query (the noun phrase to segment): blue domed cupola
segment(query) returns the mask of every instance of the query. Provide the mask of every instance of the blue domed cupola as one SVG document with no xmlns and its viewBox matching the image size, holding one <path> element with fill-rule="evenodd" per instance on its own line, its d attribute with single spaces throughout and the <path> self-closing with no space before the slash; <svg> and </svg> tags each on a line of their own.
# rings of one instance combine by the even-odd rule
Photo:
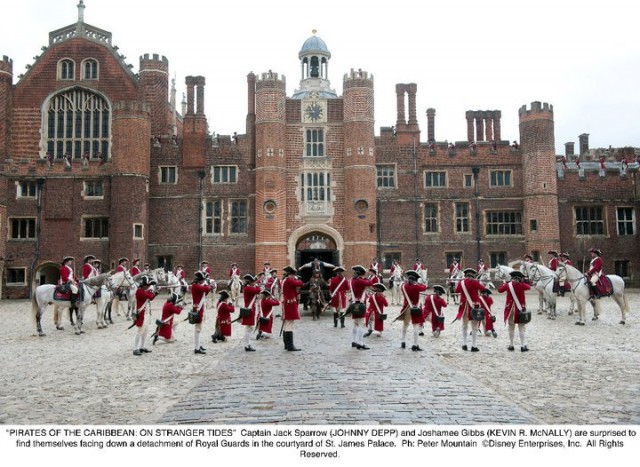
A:
<svg viewBox="0 0 640 467">
<path fill-rule="evenodd" d="M 301 63 L 301 75 L 300 90 L 296 91 L 292 97 L 297 99 L 301 99 L 307 96 L 311 92 L 316 90 L 322 98 L 333 98 L 337 97 L 336 91 L 331 90 L 328 78 L 328 64 L 331 54 L 326 44 L 321 38 L 316 35 L 317 30 L 313 30 L 313 36 L 309 37 L 304 43 L 298 55 Z"/>
</svg>

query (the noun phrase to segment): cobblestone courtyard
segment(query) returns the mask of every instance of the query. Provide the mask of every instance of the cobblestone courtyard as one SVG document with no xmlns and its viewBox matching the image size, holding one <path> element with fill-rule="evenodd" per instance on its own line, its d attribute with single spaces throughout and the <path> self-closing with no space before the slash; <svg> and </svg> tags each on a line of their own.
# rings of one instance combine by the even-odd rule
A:
<svg viewBox="0 0 640 467">
<path fill-rule="evenodd" d="M 554 321 L 535 313 L 527 332 L 528 353 L 520 353 L 516 334 L 516 352 L 507 352 L 507 330 L 501 320 L 504 297 L 494 293 L 498 338 L 478 336 L 480 353 L 462 352 L 460 323 L 450 324 L 455 314 L 453 302 L 446 310 L 446 331 L 436 340 L 429 331 L 419 340 L 424 352 L 411 352 L 411 331 L 407 349 L 400 349 L 401 323 L 392 321 L 399 309 L 391 306 L 383 337 L 367 337 L 368 352 L 351 348 L 351 322 L 343 329 L 334 327 L 329 313 L 314 322 L 306 311 L 295 327 L 295 343 L 302 352 L 286 352 L 279 338 L 252 343 L 258 351 L 248 354 L 243 348 L 241 327 L 234 324 L 232 340 L 214 345 L 209 337 L 213 329 L 213 313 L 210 309 L 202 336 L 208 355 L 193 355 L 193 327 L 182 321 L 177 329 L 178 341 L 172 344 L 146 342 L 152 353 L 133 357 L 134 331 L 122 316 L 114 318 L 115 324 L 106 329 L 96 329 L 94 306 L 88 311 L 84 335 L 76 336 L 66 320 L 64 332 L 54 329 L 52 306 L 47 309 L 43 323 L 47 337 L 36 337 L 30 301 L 1 301 L 0 308 L 6 328 L 3 343 L 3 377 L 0 383 L 0 424 L 449 424 L 640 424 L 640 292 L 628 291 L 630 312 L 624 325 L 618 324 L 621 314 L 612 299 L 602 299 L 602 316 L 584 326 L 574 326 L 575 316 L 567 316 L 568 298 L 559 299 L 559 318 Z M 154 320 L 159 315 L 164 299 L 161 295 L 153 303 Z M 527 298 L 531 308 L 537 297 L 531 293 Z"/>
</svg>

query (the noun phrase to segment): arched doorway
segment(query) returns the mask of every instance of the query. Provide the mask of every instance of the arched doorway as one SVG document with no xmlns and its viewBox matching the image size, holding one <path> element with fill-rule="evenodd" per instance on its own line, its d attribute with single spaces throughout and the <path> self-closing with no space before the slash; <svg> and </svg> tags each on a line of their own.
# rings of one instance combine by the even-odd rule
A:
<svg viewBox="0 0 640 467">
<path fill-rule="evenodd" d="M 317 258 L 321 261 L 332 264 L 336 266 L 340 265 L 342 253 L 344 246 L 340 234 L 334 229 L 325 225 L 306 225 L 292 234 L 289 244 L 290 257 L 294 259 L 295 268 L 299 268 Z M 300 271 L 303 281 L 307 281 L 311 275 L 311 268 L 306 268 Z M 325 274 L 325 279 L 327 279 L 333 274 L 330 268 Z"/>
<path fill-rule="evenodd" d="M 57 284 L 60 277 L 60 264 L 56 263 L 48 262 L 40 265 L 35 271 L 33 279 L 33 289 L 38 286 L 44 284 Z"/>
</svg>

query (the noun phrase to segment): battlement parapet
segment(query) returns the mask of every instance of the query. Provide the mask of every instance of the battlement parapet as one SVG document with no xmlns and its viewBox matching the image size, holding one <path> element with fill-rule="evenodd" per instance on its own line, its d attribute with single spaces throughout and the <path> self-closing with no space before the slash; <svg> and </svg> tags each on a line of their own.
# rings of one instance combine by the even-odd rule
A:
<svg viewBox="0 0 640 467">
<path fill-rule="evenodd" d="M 352 68 L 349 73 L 345 74 L 343 79 L 345 82 L 349 80 L 360 80 L 364 79 L 374 81 L 374 76 L 370 73 L 361 69 L 355 70 Z"/>
<path fill-rule="evenodd" d="M 140 63 L 141 65 L 146 62 L 160 62 L 164 64 L 164 65 L 168 65 L 168 59 L 163 55 L 147 53 L 141 56 L 140 57 Z"/>
<path fill-rule="evenodd" d="M 521 116 L 525 115 L 529 115 L 537 113 L 553 113 L 553 106 L 547 103 L 542 103 L 538 101 L 531 102 L 531 108 L 528 110 L 526 105 L 523 105 L 519 110 L 519 115 Z"/>
<path fill-rule="evenodd" d="M 286 77 L 285 75 L 281 75 L 276 72 L 272 72 L 270 69 L 268 72 L 265 72 L 261 73 L 258 79 L 260 81 L 277 81 L 286 82 Z"/>
</svg>

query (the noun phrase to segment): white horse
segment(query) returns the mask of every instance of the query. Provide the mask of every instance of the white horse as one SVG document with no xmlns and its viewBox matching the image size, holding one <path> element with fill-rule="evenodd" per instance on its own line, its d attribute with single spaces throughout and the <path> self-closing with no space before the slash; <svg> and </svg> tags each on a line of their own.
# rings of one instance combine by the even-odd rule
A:
<svg viewBox="0 0 640 467">
<path fill-rule="evenodd" d="M 496 265 L 495 279 L 498 280 L 506 281 L 511 280 L 511 275 L 510 277 L 511 272 L 515 271 L 515 269 L 510 267 L 511 266 L 497 264 L 499 265 Z"/>
<path fill-rule="evenodd" d="M 402 268 L 398 266 L 396 266 L 393 273 L 389 279 L 392 280 L 391 295 L 391 305 L 401 305 L 403 299 L 401 295 L 401 286 L 405 281 L 405 280 Z"/>
<path fill-rule="evenodd" d="M 126 283 L 121 286 L 127 298 L 127 303 L 125 315 L 126 319 L 129 320 L 131 316 L 136 310 L 136 302 L 135 295 L 141 279 L 146 276 L 151 278 L 159 284 L 164 283 L 166 286 L 166 271 L 161 267 L 148 271 L 144 271 L 134 276 L 130 282 Z M 120 297 L 116 294 L 114 294 L 113 304 L 116 308 L 116 312 L 117 316 L 120 316 L 120 308 L 121 302 Z"/>
<path fill-rule="evenodd" d="M 544 305 L 547 304 L 548 319 L 555 319 L 557 315 L 556 307 L 557 303 L 557 298 L 556 294 L 553 290 L 554 282 L 557 278 L 557 274 L 549 268 L 541 264 L 522 261 L 521 266 L 527 276 L 530 280 L 534 289 L 538 292 L 540 307 L 538 314 L 544 313 Z"/>
<path fill-rule="evenodd" d="M 485 270 L 480 273 L 477 277 L 477 280 L 481 282 L 484 287 L 491 289 L 495 289 L 495 285 L 493 284 L 491 280 L 489 271 L 485 269 Z"/>
<path fill-rule="evenodd" d="M 428 286 L 429 282 L 428 275 L 428 270 L 427 268 L 423 268 L 418 271 L 417 271 L 419 275 L 418 283 L 424 284 Z"/>
<path fill-rule="evenodd" d="M 452 297 L 454 301 L 454 304 L 458 304 L 459 300 L 459 294 L 455 292 L 458 283 L 463 279 L 464 279 L 464 275 L 463 271 L 458 270 L 458 271 L 448 278 L 447 283 L 448 287 L 447 288 L 447 304 L 449 301 L 450 297 Z"/>
<path fill-rule="evenodd" d="M 36 288 L 32 298 L 32 314 L 36 322 L 36 329 L 39 336 L 45 336 L 42 326 L 41 320 L 48 304 L 55 304 L 61 309 L 70 308 L 71 304 L 70 300 L 55 300 L 54 295 L 57 285 L 53 284 L 42 284 Z M 109 273 L 104 273 L 97 276 L 80 281 L 80 292 L 76 302 L 77 310 L 77 318 L 74 325 L 76 335 L 84 333 L 82 329 L 84 312 L 86 308 L 92 301 L 92 297 L 96 290 L 104 284 L 109 276 Z M 124 282 L 126 278 L 125 274 L 121 274 L 112 276 L 114 282 L 119 283 Z M 58 318 L 57 327 L 61 328 L 61 321 L 62 313 L 58 313 Z"/>
<path fill-rule="evenodd" d="M 235 307 L 238 305 L 238 300 L 240 296 L 241 292 L 242 282 L 240 278 L 237 274 L 233 274 L 229 283 L 228 288 L 229 286 L 230 297 Z M 279 290 L 278 293 L 279 295 Z"/>
<path fill-rule="evenodd" d="M 563 262 L 559 262 L 558 275 L 566 275 L 566 280 L 570 283 L 577 302 L 578 320 L 576 325 L 585 325 L 586 321 L 585 317 L 586 313 L 586 302 L 590 301 L 594 311 L 594 315 L 591 320 L 598 320 L 600 312 L 600 303 L 598 299 L 592 299 L 588 282 L 588 278 L 580 271 L 574 267 Z M 614 275 L 605 276 L 610 280 L 613 290 L 613 298 L 619 307 L 621 311 L 622 318 L 619 323 L 624 325 L 628 311 L 628 301 L 625 292 L 625 285 L 624 281 L 620 276 Z"/>
</svg>

